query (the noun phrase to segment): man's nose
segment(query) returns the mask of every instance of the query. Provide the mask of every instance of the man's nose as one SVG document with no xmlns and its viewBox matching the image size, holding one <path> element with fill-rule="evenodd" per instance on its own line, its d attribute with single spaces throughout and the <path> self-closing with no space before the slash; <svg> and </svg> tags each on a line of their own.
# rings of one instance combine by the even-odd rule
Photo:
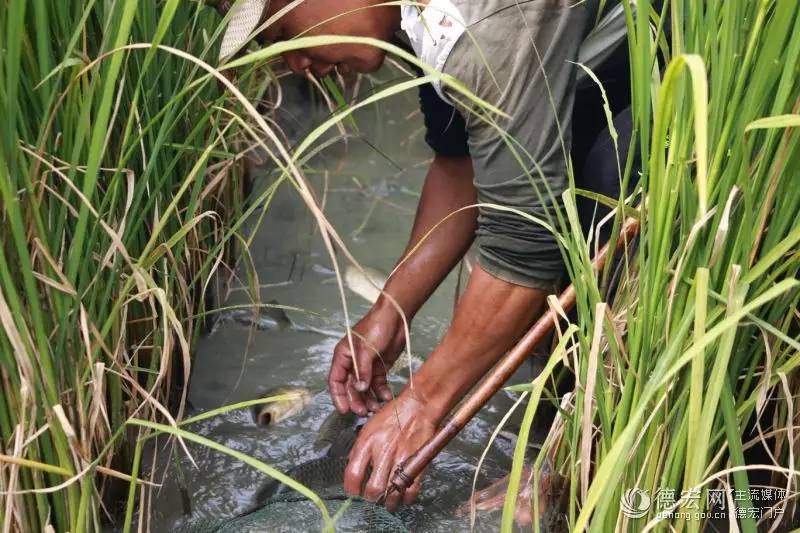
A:
<svg viewBox="0 0 800 533">
<path fill-rule="evenodd" d="M 311 67 L 312 63 L 311 59 L 304 55 L 295 51 L 291 51 L 283 53 L 283 57 L 291 71 L 297 74 L 303 74 L 307 69 Z"/>
</svg>

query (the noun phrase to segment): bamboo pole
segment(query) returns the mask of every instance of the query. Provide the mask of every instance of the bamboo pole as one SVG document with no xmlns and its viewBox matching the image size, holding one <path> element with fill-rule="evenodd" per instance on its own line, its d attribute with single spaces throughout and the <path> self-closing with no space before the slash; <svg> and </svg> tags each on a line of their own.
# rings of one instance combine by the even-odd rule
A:
<svg viewBox="0 0 800 533">
<path fill-rule="evenodd" d="M 558 319 L 556 312 L 549 308 L 522 338 L 501 360 L 467 399 L 462 404 L 446 424 L 413 455 L 397 466 L 385 496 L 395 491 L 404 492 L 424 470 L 438 453 L 452 440 L 528 358 L 535 346 L 543 340 L 552 330 Z M 615 251 L 620 249 L 634 237 L 639 228 L 638 219 L 628 218 L 623 227 Z M 559 304 L 567 312 L 574 306 L 576 297 L 574 288 L 571 284 L 559 297 Z M 609 244 L 607 243 L 598 253 L 591 264 L 596 273 L 603 267 L 607 259 Z"/>
</svg>

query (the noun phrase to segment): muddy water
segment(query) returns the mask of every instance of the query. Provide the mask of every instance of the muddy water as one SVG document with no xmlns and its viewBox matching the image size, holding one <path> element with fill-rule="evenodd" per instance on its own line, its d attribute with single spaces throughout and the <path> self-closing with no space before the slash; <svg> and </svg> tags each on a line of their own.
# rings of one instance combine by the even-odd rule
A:
<svg viewBox="0 0 800 533">
<path fill-rule="evenodd" d="M 344 315 L 329 257 L 308 210 L 291 187 L 283 185 L 256 233 L 249 253 L 261 284 L 260 295 L 262 302 L 273 301 L 307 311 L 288 311 L 289 318 L 300 327 L 290 329 L 256 330 L 228 322 L 202 338 L 197 349 L 189 396 L 192 414 L 254 397 L 274 386 L 297 386 L 323 390 L 332 350 L 343 333 Z M 359 130 L 382 154 L 358 139 L 351 139 L 347 146 L 334 146 L 315 162 L 308 176 L 320 198 L 325 197 L 325 212 L 355 257 L 365 265 L 389 272 L 405 244 L 431 152 L 423 142 L 422 119 L 417 111 L 416 94 L 407 93 L 357 115 Z M 202 519 L 220 519 L 246 510 L 259 487 L 267 481 L 264 475 L 231 458 L 199 446 L 190 446 L 197 468 L 184 458 L 164 461 L 163 453 L 158 463 L 168 463 L 164 485 L 152 502 L 155 531 L 165 531 Z M 317 394 L 306 411 L 271 428 L 256 426 L 248 412 L 234 412 L 195 425 L 191 429 L 219 443 L 255 457 L 283 471 L 320 455 L 313 445 L 320 425 L 333 408 L 327 393 Z M 495 425 L 510 404 L 507 398 L 496 398 L 435 461 L 424 481 L 423 494 L 413 508 L 417 531 L 445 531 L 464 521 L 453 521 L 452 512 L 469 493 L 478 459 Z M 425 358 L 446 330 L 452 313 L 456 274 L 451 275 L 421 311 L 412 325 L 412 347 L 415 355 Z M 481 485 L 504 475 L 514 443 L 499 437 L 481 471 Z M 369 309 L 369 303 L 347 290 L 348 307 L 353 323 Z M 250 301 L 246 291 L 234 288 L 226 304 L 240 304 Z M 399 390 L 409 377 L 406 370 L 390 377 L 395 390 Z M 247 283 L 242 269 L 239 287 Z M 178 488 L 182 484 L 186 489 L 183 499 Z"/>
</svg>

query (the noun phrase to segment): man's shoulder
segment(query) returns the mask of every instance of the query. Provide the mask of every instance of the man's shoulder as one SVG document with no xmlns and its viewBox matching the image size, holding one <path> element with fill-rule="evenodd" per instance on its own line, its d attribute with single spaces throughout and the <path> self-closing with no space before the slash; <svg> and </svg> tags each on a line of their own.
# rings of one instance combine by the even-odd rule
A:
<svg viewBox="0 0 800 533">
<path fill-rule="evenodd" d="M 503 11 L 515 7 L 536 2 L 538 0 L 488 0 L 476 2 L 473 0 L 452 0 L 452 3 L 458 8 L 467 27 L 474 25 Z"/>
<path fill-rule="evenodd" d="M 509 83 L 532 79 L 537 69 L 536 51 L 532 43 L 539 41 L 538 35 L 546 36 L 547 40 L 561 44 L 566 38 L 577 48 L 584 34 L 583 27 L 588 19 L 587 2 L 577 3 L 573 0 L 487 0 L 481 3 L 470 0 L 451 0 L 454 6 L 458 8 L 465 22 L 466 30 L 453 48 L 442 71 L 462 81 L 475 93 L 487 100 L 496 101 Z"/>
<path fill-rule="evenodd" d="M 596 7 L 598 0 L 585 0 L 581 1 L 569 0 L 485 0 L 481 1 L 469 0 L 451 0 L 453 5 L 458 9 L 467 27 L 473 26 L 485 21 L 491 24 L 491 19 L 508 10 L 514 9 L 523 12 L 540 11 L 544 13 L 550 10 L 566 8 L 564 7 L 583 9 L 587 7 Z"/>
</svg>

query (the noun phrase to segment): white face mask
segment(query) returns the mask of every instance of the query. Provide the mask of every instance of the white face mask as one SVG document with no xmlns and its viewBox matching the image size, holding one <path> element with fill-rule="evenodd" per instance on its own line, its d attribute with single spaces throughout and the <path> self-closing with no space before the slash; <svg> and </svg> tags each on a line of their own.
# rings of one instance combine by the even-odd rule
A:
<svg viewBox="0 0 800 533">
<path fill-rule="evenodd" d="M 413 5 L 403 5 L 402 10 L 401 28 L 408 35 L 411 45 L 419 59 L 441 72 L 452 48 L 466 29 L 463 17 L 457 8 L 448 0 L 431 0 L 427 6 L 421 11 L 419 6 Z M 445 101 L 450 102 L 443 93 L 440 80 L 431 83 L 438 95 Z"/>
</svg>

